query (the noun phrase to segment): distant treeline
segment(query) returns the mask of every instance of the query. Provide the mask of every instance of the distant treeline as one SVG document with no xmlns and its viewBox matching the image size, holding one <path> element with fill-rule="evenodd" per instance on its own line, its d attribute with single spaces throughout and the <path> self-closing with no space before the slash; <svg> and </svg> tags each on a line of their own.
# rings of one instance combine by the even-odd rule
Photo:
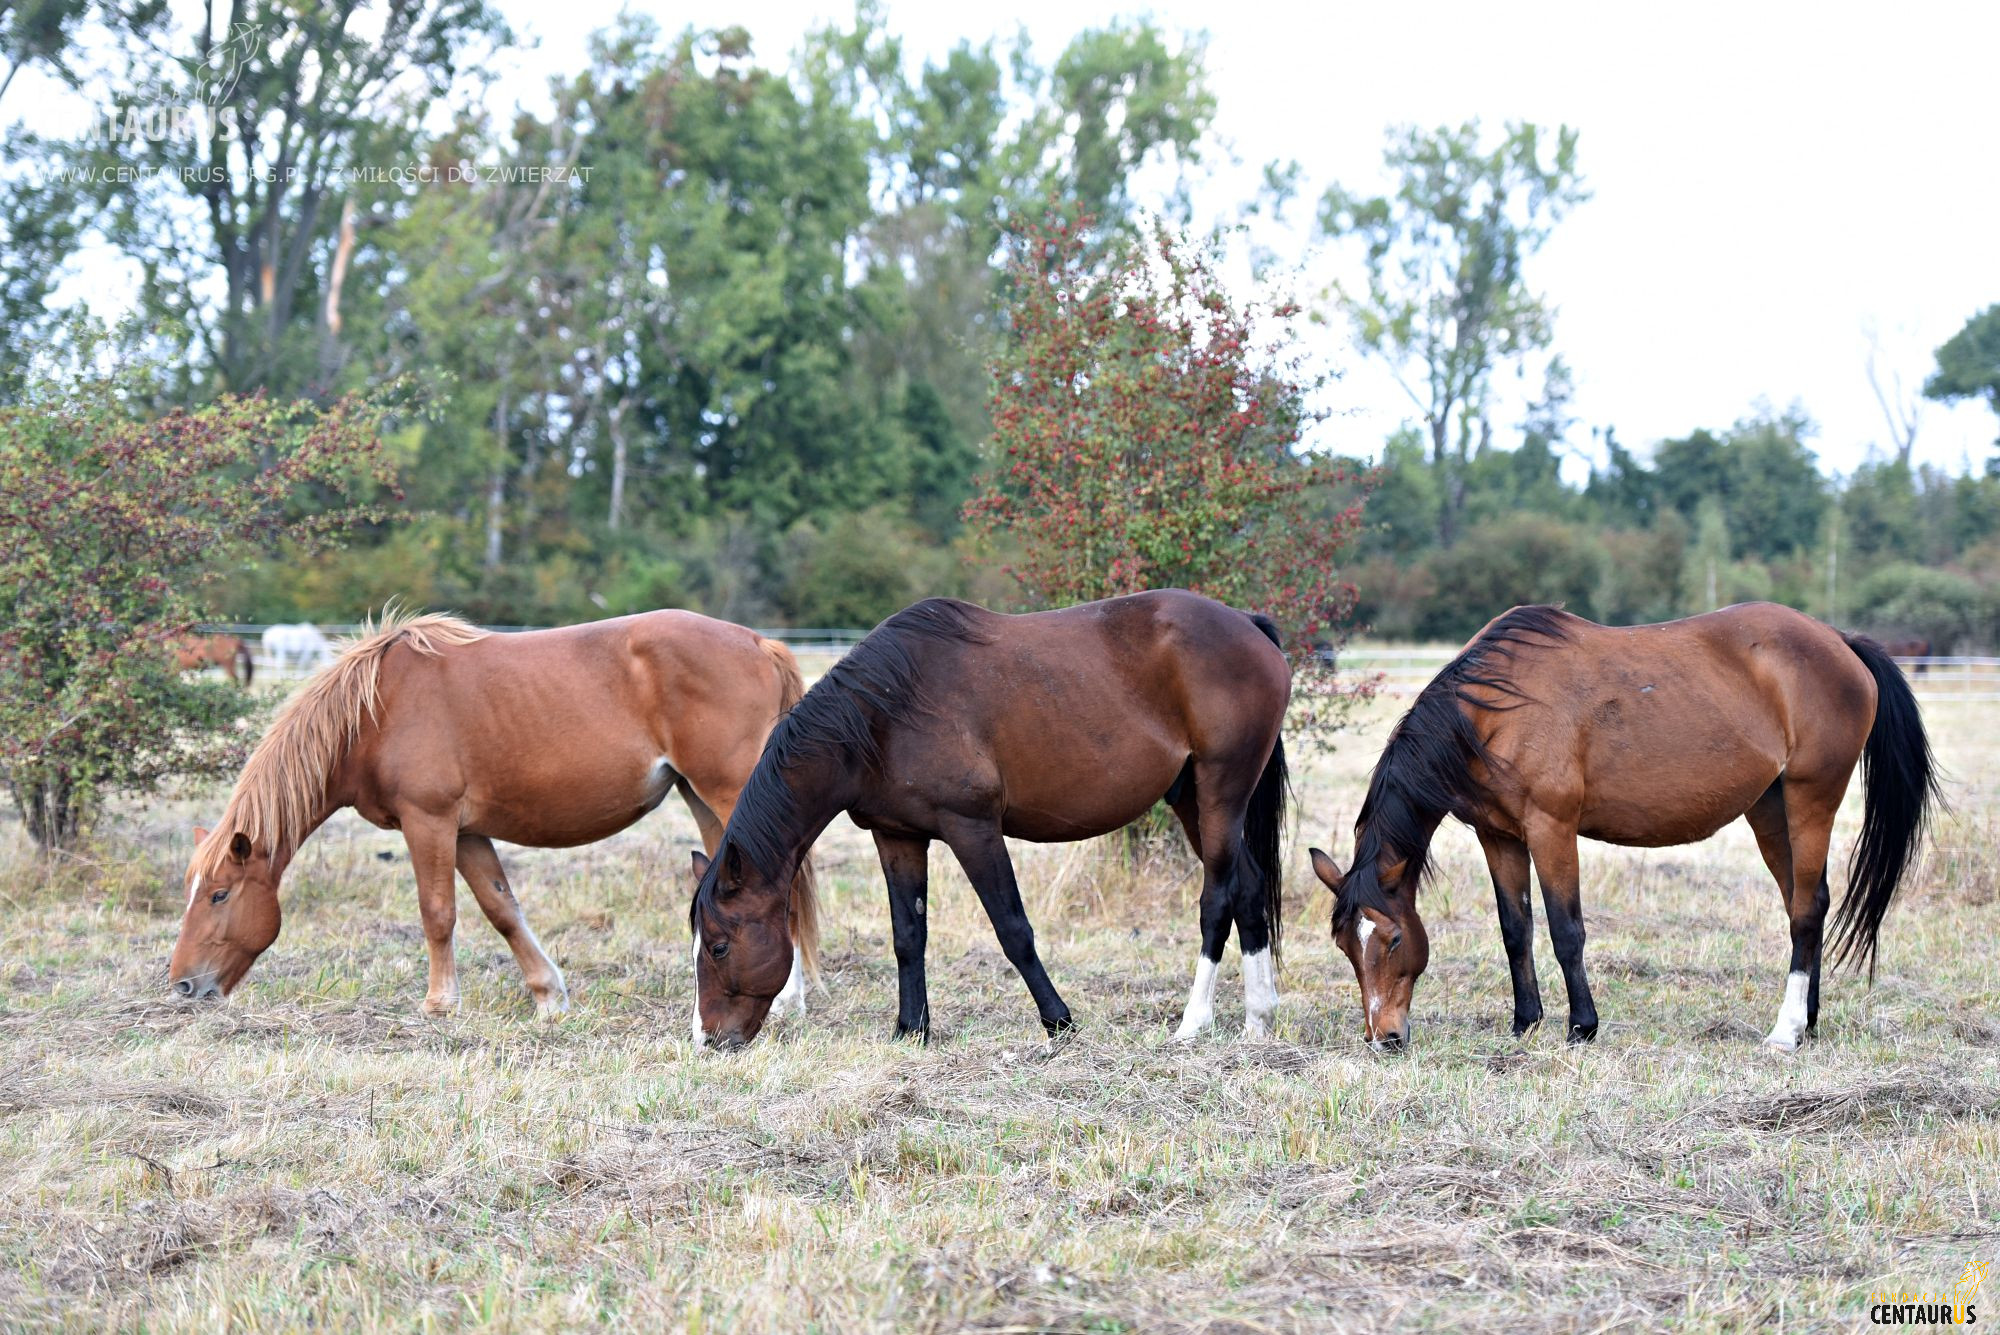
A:
<svg viewBox="0 0 2000 1335">
<path fill-rule="evenodd" d="M 1851 628 L 1931 641 L 1937 653 L 1991 651 L 2000 644 L 2000 476 L 1953 475 L 1897 457 L 1866 464 L 1841 481 L 1822 474 L 1807 443 L 1812 426 L 1798 411 L 1760 413 L 1721 431 L 1700 430 L 1656 444 L 1644 461 L 1607 433 L 1599 442 L 1601 462 L 1579 488 L 1561 478 L 1559 442 L 1531 428 L 1512 450 L 1489 446 L 1475 453 L 1462 474 L 1464 526 L 1452 546 L 1438 545 L 1441 477 L 1412 436 L 1388 445 L 1354 577 L 1362 592 L 1359 616 L 1378 636 L 1459 641 L 1514 602 L 1559 602 L 1595 620 L 1619 624 L 1664 620 L 1755 598 L 1783 602 Z"/>
<path fill-rule="evenodd" d="M 130 407 L 142 417 L 247 393 L 314 404 L 413 380 L 428 409 L 391 418 L 387 443 L 402 496 L 337 552 L 272 551 L 233 571 L 211 610 L 222 619 L 349 621 L 392 598 L 503 623 L 553 623 L 670 605 L 758 624 L 865 626 L 917 597 L 943 591 L 1003 604 L 1021 596 L 991 544 L 975 549 L 961 515 L 993 453 L 992 368 L 1009 310 L 1007 237 L 1051 212 L 1094 219 L 1106 246 L 1143 235 L 1135 179 L 1175 179 L 1218 151 L 1201 43 L 1135 20 L 1084 31 L 1048 60 L 1023 42 L 964 44 L 925 64 L 908 60 L 875 5 L 808 34 L 777 64 L 734 27 L 669 33 L 632 14 L 593 38 L 587 67 L 553 80 L 548 109 L 495 123 L 480 110 L 478 70 L 514 38 L 487 0 L 421 0 L 370 19 L 359 0 L 300 6 L 243 0 L 228 34 L 178 30 L 167 8 L 61 2 L 12 61 L 67 81 L 99 114 L 81 140 L 10 127 L 0 153 L 0 401 L 23 402 L 41 359 L 88 347 L 52 299 L 85 250 L 119 255 L 124 352 L 175 371 Z M 1392 132 L 1388 159 L 1410 188 L 1376 201 L 1330 187 L 1318 203 L 1316 238 L 1364 244 L 1377 272 L 1338 303 L 1368 355 L 1441 366 L 1423 432 L 1390 442 L 1345 572 L 1360 589 L 1359 620 L 1381 635 L 1458 639 L 1513 602 L 1553 599 L 1610 622 L 1671 617 L 1743 597 L 1774 597 L 1846 623 L 1927 636 L 1942 649 L 1996 644 L 2000 483 L 1886 462 L 1836 485 L 1815 467 L 1799 416 L 1775 413 L 1633 454 L 1605 434 L 1587 487 L 1565 485 L 1557 464 L 1574 445 L 1559 362 L 1517 445 L 1496 439 L 1482 386 L 1498 366 L 1553 346 L 1553 315 L 1522 282 L 1521 265 L 1566 211 L 1586 201 L 1574 131 L 1511 125 L 1497 147 L 1471 125 Z M 128 134 L 163 101 L 233 111 L 234 136 Z M 1982 395 L 1997 355 L 1969 329 L 1945 390 Z M 1300 167 L 1274 164 L 1246 216 L 1297 191 Z M 1170 187 L 1150 203 L 1184 219 L 1186 190 Z M 1337 453 L 1366 460 L 1379 442 L 1338 439 Z M 1403 274 L 1448 276 L 1438 289 L 1398 287 Z"/>
</svg>

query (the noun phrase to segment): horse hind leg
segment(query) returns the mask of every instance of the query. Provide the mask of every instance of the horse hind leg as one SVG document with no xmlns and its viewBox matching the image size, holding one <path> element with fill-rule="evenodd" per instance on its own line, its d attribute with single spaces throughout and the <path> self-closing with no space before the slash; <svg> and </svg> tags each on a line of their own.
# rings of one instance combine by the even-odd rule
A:
<svg viewBox="0 0 2000 1335">
<path fill-rule="evenodd" d="M 1204 869 L 1199 905 L 1200 939 L 1191 988 L 1180 1025 L 1174 1035 L 1176 1041 L 1193 1039 L 1213 1023 L 1216 975 L 1231 923 L 1230 904 L 1225 881 L 1215 875 L 1203 852 L 1201 814 L 1190 763 L 1169 791 L 1166 799 L 1182 826 L 1191 847 Z"/>
<path fill-rule="evenodd" d="M 491 925 L 509 945 L 542 1019 L 553 1019 L 567 1012 L 570 1004 L 563 974 L 545 952 L 525 918 L 490 839 L 477 835 L 460 835 L 457 844 L 457 867 Z"/>
<path fill-rule="evenodd" d="M 1777 784 L 1747 813 L 1768 866 L 1779 883 L 1789 919 L 1792 949 L 1784 996 L 1777 1019 L 1765 1042 L 1775 1048 L 1790 1051 L 1815 1032 L 1818 1011 L 1824 927 L 1830 896 L 1825 874 L 1834 816 L 1846 782 L 1830 793 L 1808 781 L 1789 779 Z M 1783 858 L 1774 856 L 1782 838 Z"/>
</svg>

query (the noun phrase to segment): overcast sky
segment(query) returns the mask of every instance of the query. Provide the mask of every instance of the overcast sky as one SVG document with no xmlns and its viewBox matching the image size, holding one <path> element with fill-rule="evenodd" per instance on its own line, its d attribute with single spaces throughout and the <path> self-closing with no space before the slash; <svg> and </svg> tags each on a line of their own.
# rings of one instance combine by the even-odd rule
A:
<svg viewBox="0 0 2000 1335">
<path fill-rule="evenodd" d="M 1575 125 L 1593 200 L 1564 223 L 1529 274 L 1558 308 L 1556 344 L 1576 373 L 1578 415 L 1634 446 L 1744 416 L 1759 398 L 1802 405 L 1822 427 L 1816 446 L 1828 467 L 1847 472 L 1889 438 L 1865 377 L 1866 328 L 1876 327 L 1889 368 L 1913 387 L 1929 369 L 1932 349 L 2000 293 L 2000 119 L 1995 116 L 1993 54 L 2000 46 L 2000 5 L 1883 6 L 1864 19 L 1827 5 L 1606 5 L 1163 3 L 1143 7 L 1097 0 L 1024 0 L 988 11 L 981 7 L 889 0 L 886 18 L 912 58 L 940 55 L 960 39 L 1028 32 L 1045 62 L 1080 28 L 1147 11 L 1169 31 L 1206 31 L 1218 135 L 1245 164 L 1200 182 L 1197 209 L 1225 214 L 1270 159 L 1298 159 L 1315 194 L 1329 181 L 1380 186 L 1385 126 L 1518 119 Z M 556 19 L 546 4 L 501 0 L 517 30 L 540 40 L 504 83 L 533 95 L 546 73 L 579 66 L 587 33 L 619 12 L 616 0 L 565 0 Z M 667 27 L 739 21 L 754 33 L 761 58 L 778 60 L 813 23 L 847 18 L 851 5 L 810 0 L 747 0 L 731 7 L 639 6 Z M 1348 370 L 1336 397 L 1355 413 L 1337 427 L 1350 449 L 1371 448 L 1409 412 L 1403 393 L 1329 338 L 1326 356 Z M 1918 437 L 1918 457 L 1954 468 L 1988 455 L 2000 423 L 1982 406 L 1927 407 Z M 1339 257 L 1320 257 L 1306 276 L 1328 276 Z"/>
<path fill-rule="evenodd" d="M 2000 294 L 2000 151 L 1992 61 L 2000 42 L 2000 5 L 1898 5 L 1861 19 L 1832 6 L 1745 4 L 1637 8 L 1615 5 L 1157 3 L 1145 8 L 1099 0 L 1023 0 L 997 9 L 887 0 L 887 22 L 913 60 L 941 54 L 959 40 L 1027 31 L 1045 62 L 1080 28 L 1147 11 L 1170 32 L 1206 31 L 1218 137 L 1242 165 L 1217 164 L 1195 182 L 1198 214 L 1226 216 L 1271 159 L 1298 159 L 1314 197 L 1330 181 L 1381 188 L 1385 126 L 1520 119 L 1579 128 L 1581 164 L 1595 197 L 1565 221 L 1527 273 L 1557 308 L 1556 345 L 1576 373 L 1577 447 L 1589 448 L 1588 426 L 1611 424 L 1630 447 L 1738 419 L 1763 398 L 1780 408 L 1796 400 L 1822 427 L 1815 445 L 1826 467 L 1848 472 L 1889 437 L 1865 376 L 1868 328 L 1878 330 L 1884 370 L 1920 384 L 1936 346 Z M 518 33 L 536 48 L 503 56 L 495 108 L 546 105 L 546 77 L 582 67 L 588 34 L 616 17 L 619 0 L 498 0 Z M 733 6 L 640 5 L 666 28 L 738 22 L 752 30 L 762 60 L 780 64 L 809 25 L 851 18 L 851 4 L 817 0 L 746 0 Z M 1314 351 L 1346 373 L 1330 402 L 1348 413 L 1329 427 L 1344 450 L 1371 451 L 1410 411 L 1402 392 L 1329 332 Z M 1954 469 L 1984 462 L 2000 424 L 1983 406 L 1925 407 L 1917 456 Z M 1321 283 L 1349 259 L 1327 253 L 1305 259 L 1304 282 Z M 1501 407 L 1504 440 L 1519 412 Z"/>
</svg>

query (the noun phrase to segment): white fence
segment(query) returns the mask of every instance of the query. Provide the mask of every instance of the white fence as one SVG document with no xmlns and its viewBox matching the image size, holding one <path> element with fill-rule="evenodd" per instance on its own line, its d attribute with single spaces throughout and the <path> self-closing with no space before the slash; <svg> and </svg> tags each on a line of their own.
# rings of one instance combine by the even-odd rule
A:
<svg viewBox="0 0 2000 1335">
<path fill-rule="evenodd" d="M 1985 701 L 2000 700 L 2000 657 L 1958 657 L 1898 658 L 1919 700 L 1954 700 Z M 1381 647 L 1353 645 L 1339 655 L 1338 664 L 1342 673 L 1378 677 L 1380 691 L 1393 695 L 1414 695 L 1458 652 L 1454 649 L 1425 647 Z"/>
<path fill-rule="evenodd" d="M 869 632 L 865 629 L 843 628 L 785 628 L 781 629 L 759 629 L 757 633 L 786 644 L 798 654 L 839 657 Z M 253 623 L 203 623 L 202 633 L 224 633 L 240 637 L 251 645 L 256 676 L 285 679 L 305 675 L 311 670 L 287 666 L 283 671 L 263 648 L 263 637 L 270 625 Z M 336 651 L 342 640 L 358 635 L 364 628 L 358 624 L 318 624 L 315 628 L 330 641 Z M 543 628 L 528 626 L 486 626 L 488 630 L 505 634 Z"/>
</svg>

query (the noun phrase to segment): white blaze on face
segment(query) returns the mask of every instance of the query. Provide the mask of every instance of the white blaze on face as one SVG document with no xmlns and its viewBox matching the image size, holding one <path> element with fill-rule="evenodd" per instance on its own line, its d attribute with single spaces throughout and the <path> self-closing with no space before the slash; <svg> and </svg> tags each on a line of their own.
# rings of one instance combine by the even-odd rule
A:
<svg viewBox="0 0 2000 1335">
<path fill-rule="evenodd" d="M 192 876 L 188 894 L 187 909 L 191 911 L 202 884 L 203 877 L 198 872 Z"/>
<path fill-rule="evenodd" d="M 1216 980 L 1216 964 L 1204 955 L 1198 954 L 1193 983 L 1184 1013 L 1183 1020 L 1176 1034 L 1177 1039 L 1192 1038 L 1213 1022 L 1213 1002 Z"/>
<path fill-rule="evenodd" d="M 1787 1050 L 1795 1049 L 1806 1029 L 1808 1019 L 1807 1006 L 1810 977 L 1806 972 L 1793 972 L 1788 975 L 1784 998 L 1774 1028 L 1765 1041 L 1772 1046 Z"/>
<path fill-rule="evenodd" d="M 692 953 L 694 1006 L 691 1027 L 691 1035 L 694 1047 L 699 1050 L 705 1047 L 705 1036 L 702 1026 L 699 1009 L 699 962 L 702 946 L 700 930 L 697 925 L 694 933 Z"/>
<path fill-rule="evenodd" d="M 1376 929 L 1374 922 L 1364 914 L 1359 918 L 1357 926 L 1357 939 L 1361 947 L 1365 949 L 1366 944 Z"/>
</svg>

